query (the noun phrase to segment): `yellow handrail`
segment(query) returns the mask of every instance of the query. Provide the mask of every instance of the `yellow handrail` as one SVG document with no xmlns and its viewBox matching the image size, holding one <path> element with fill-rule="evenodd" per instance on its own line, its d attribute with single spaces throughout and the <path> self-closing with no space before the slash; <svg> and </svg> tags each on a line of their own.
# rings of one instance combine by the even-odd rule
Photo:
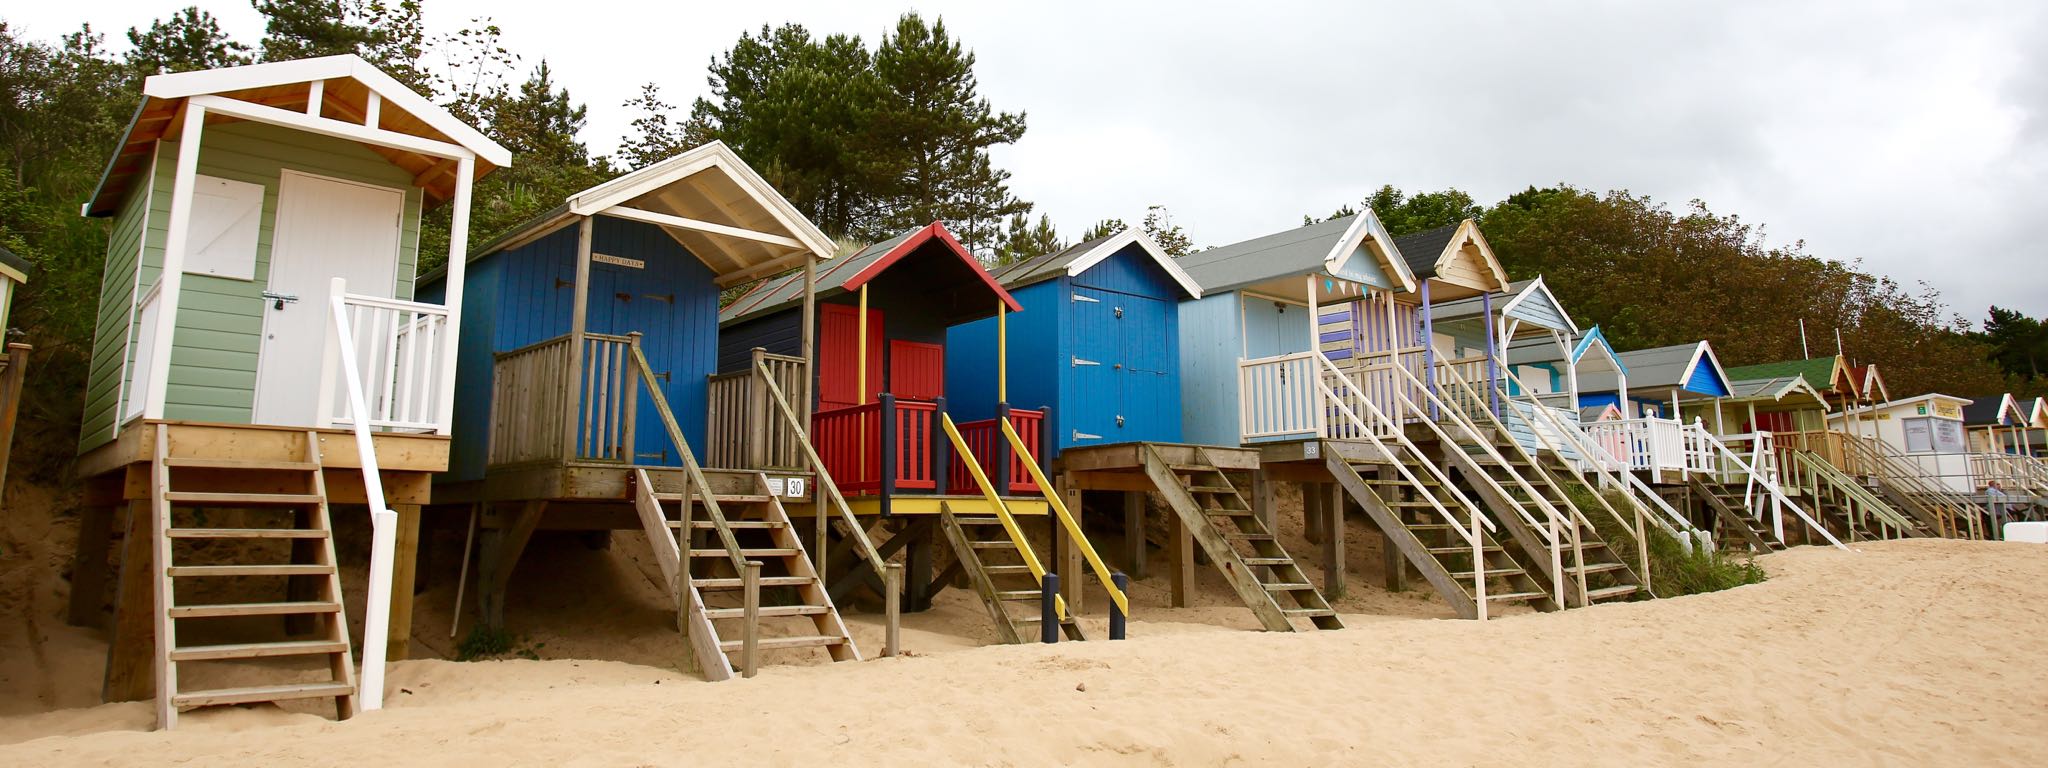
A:
<svg viewBox="0 0 2048 768">
<path fill-rule="evenodd" d="M 940 413 L 941 425 L 961 460 L 994 510 L 997 517 L 1021 555 L 1034 580 L 1042 586 L 1045 572 L 1024 534 L 1018 526 L 994 487 L 980 467 L 976 459 L 948 414 Z M 1063 621 L 1067 618 L 1067 613 L 1063 598 L 1055 595 L 1056 616 Z"/>
<path fill-rule="evenodd" d="M 1111 572 L 1083 533 L 1079 523 L 1066 508 L 1059 496 L 1052 491 L 1052 485 L 1037 464 L 1035 458 L 1007 419 L 998 419 L 1002 432 L 1018 455 L 1024 458 L 1024 465 L 1061 523 L 1119 609 L 1126 617 L 1130 615 L 1127 598 L 1114 582 Z"/>
</svg>

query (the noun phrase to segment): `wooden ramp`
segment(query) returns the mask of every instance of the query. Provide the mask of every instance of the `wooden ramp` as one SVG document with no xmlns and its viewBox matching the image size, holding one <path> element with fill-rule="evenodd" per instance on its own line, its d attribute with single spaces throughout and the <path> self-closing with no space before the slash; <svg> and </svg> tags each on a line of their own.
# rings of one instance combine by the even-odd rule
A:
<svg viewBox="0 0 2048 768">
<path fill-rule="evenodd" d="M 357 689 L 337 567 L 318 439 L 307 432 L 296 455 L 263 461 L 173 455 L 166 425 L 156 425 L 156 447 L 150 473 L 155 572 L 156 705 L 160 728 L 174 728 L 180 710 L 205 706 L 305 699 L 333 699 L 338 719 L 355 714 Z M 273 682 L 207 690 L 182 690 L 179 683 L 186 664 L 237 660 L 287 658 L 313 659 L 319 670 L 259 667 Z M 278 617 L 273 639 L 206 645 L 181 642 L 181 634 L 202 632 L 198 624 L 244 617 Z M 267 586 L 285 594 L 283 602 L 184 602 L 177 596 L 188 587 L 197 593 L 241 592 Z M 211 527 L 207 519 L 222 510 L 235 510 L 249 522 L 246 527 Z M 285 618 L 310 623 L 311 633 L 292 637 Z"/>
<path fill-rule="evenodd" d="M 1453 608 L 1460 618 L 1481 619 L 1481 599 L 1474 585 L 1481 581 L 1504 587 L 1498 591 L 1487 587 L 1483 599 L 1489 611 L 1497 605 L 1526 604 L 1546 612 L 1560 607 L 1543 584 L 1529 574 L 1485 528 L 1482 520 L 1460 494 L 1448 489 L 1435 477 L 1437 469 L 1418 465 L 1398 467 L 1384 461 L 1361 461 L 1346 457 L 1338 446 L 1327 446 L 1322 450 L 1330 474 L 1375 522 L 1387 540 Z M 1467 539 L 1465 527 L 1472 526 L 1474 538 Z M 1475 542 L 1480 554 L 1474 558 Z"/>
<path fill-rule="evenodd" d="M 1769 524 L 1760 517 L 1749 513 L 1749 506 L 1744 497 L 1744 491 L 1741 487 L 1710 482 L 1697 474 L 1688 476 L 1688 484 L 1714 514 L 1721 530 L 1715 538 L 1725 546 L 1738 542 L 1753 552 L 1763 553 L 1785 549 L 1785 545 L 1772 532 Z M 1725 535 L 1732 531 L 1736 536 Z"/>
<path fill-rule="evenodd" d="M 1242 494 L 1242 488 L 1249 485 L 1249 478 L 1238 478 L 1218 467 L 1201 447 L 1195 447 L 1184 463 L 1169 463 L 1154 446 L 1145 445 L 1144 470 L 1186 530 L 1267 631 L 1297 631 L 1296 619 L 1304 619 L 1315 629 L 1342 629 L 1342 621 Z"/>
<path fill-rule="evenodd" d="M 939 522 L 964 574 L 991 615 L 1000 643 L 1011 644 L 1035 642 L 1041 639 L 1044 568 L 1013 519 L 999 511 L 994 514 L 956 514 L 949 501 L 944 503 Z M 1062 635 L 1071 640 L 1086 640 L 1083 631 L 1062 600 L 1056 599 Z"/>
<path fill-rule="evenodd" d="M 679 628 L 686 636 L 700 670 L 709 681 L 725 681 L 744 669 L 749 624 L 756 631 L 756 652 L 822 648 L 833 661 L 859 661 L 859 652 L 779 499 L 770 492 L 768 476 L 757 472 L 757 486 L 751 494 L 720 494 L 693 483 L 693 494 L 658 494 L 644 469 L 635 469 L 635 505 L 673 599 L 677 600 Z M 759 563 L 756 614 L 748 616 L 745 575 L 749 563 Z"/>
</svg>

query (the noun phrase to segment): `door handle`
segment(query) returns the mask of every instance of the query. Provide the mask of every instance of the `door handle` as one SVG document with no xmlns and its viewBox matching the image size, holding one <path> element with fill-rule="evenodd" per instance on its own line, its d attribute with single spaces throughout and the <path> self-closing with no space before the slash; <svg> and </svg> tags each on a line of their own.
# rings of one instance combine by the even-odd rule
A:
<svg viewBox="0 0 2048 768">
<path fill-rule="evenodd" d="M 298 295 L 274 293 L 269 291 L 262 291 L 261 296 L 264 300 L 273 302 L 273 309 L 280 310 L 284 309 L 285 303 L 297 303 L 299 299 Z"/>
</svg>

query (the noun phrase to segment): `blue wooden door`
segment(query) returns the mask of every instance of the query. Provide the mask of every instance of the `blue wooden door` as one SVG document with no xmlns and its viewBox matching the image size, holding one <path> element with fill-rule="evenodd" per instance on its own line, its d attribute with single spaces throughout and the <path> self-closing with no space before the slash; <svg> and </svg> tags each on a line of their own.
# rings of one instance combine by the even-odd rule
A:
<svg viewBox="0 0 2048 768">
<path fill-rule="evenodd" d="M 1178 366 L 1174 362 L 1177 340 L 1173 332 L 1176 304 L 1158 299 L 1121 294 L 1115 295 L 1116 311 L 1124 353 L 1118 373 L 1120 414 L 1118 434 L 1122 441 L 1179 441 L 1181 420 L 1179 384 L 1170 373 Z"/>
<path fill-rule="evenodd" d="M 1124 339 L 1116 313 L 1118 294 L 1074 286 L 1068 295 L 1069 331 L 1071 335 L 1067 365 L 1067 391 L 1062 393 L 1058 407 L 1063 411 L 1055 416 L 1065 427 L 1055 442 L 1062 447 L 1096 445 L 1117 442 L 1117 418 L 1121 410 L 1119 379 L 1119 368 L 1124 357 Z"/>
<path fill-rule="evenodd" d="M 1257 358 L 1307 351 L 1309 328 L 1306 307 L 1278 302 L 1253 296 L 1244 296 L 1241 300 L 1246 341 L 1246 357 Z"/>
<path fill-rule="evenodd" d="M 639 268 L 593 262 L 586 329 L 591 333 L 622 336 L 635 332 L 642 334 L 641 347 L 668 403 L 688 436 L 692 434 L 690 420 L 700 409 L 701 394 L 692 393 L 693 377 L 677 370 L 685 365 L 682 352 L 689 341 L 677 335 L 676 296 L 673 291 L 672 259 L 650 259 Z M 643 393 L 636 409 L 635 463 L 654 466 L 680 466 L 680 458 L 649 395 Z M 624 368 L 629 375 L 638 375 L 630 364 Z"/>
</svg>

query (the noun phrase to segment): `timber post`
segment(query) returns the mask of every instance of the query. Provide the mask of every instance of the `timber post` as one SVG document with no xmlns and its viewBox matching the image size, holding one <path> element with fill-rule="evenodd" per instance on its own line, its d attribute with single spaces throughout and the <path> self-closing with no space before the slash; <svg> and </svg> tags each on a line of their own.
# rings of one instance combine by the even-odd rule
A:
<svg viewBox="0 0 2048 768">
<path fill-rule="evenodd" d="M 878 501 L 880 514 L 884 519 L 892 515 L 892 499 L 895 494 L 899 460 L 896 449 L 896 400 L 892 393 L 884 392 L 878 395 L 880 471 L 880 490 Z"/>
<path fill-rule="evenodd" d="M 1109 633 L 1109 640 L 1122 640 L 1127 638 L 1127 618 L 1123 610 L 1112 600 L 1110 604 Z M 1123 572 L 1114 572 L 1111 578 L 1112 583 L 1119 592 L 1128 594 L 1129 579 Z"/>
<path fill-rule="evenodd" d="M 1058 613 L 1059 592 L 1061 579 L 1058 574 L 1049 572 L 1044 575 L 1041 584 L 1041 642 L 1045 644 L 1057 644 L 1061 633 L 1061 622 Z"/>
<path fill-rule="evenodd" d="M 934 434 L 931 441 L 934 445 L 932 475 L 935 486 L 934 496 L 945 496 L 949 492 L 951 448 L 950 440 L 946 439 L 941 435 Z M 946 413 L 946 401 L 944 397 L 934 399 L 933 432 L 938 433 L 937 423 Z"/>
<path fill-rule="evenodd" d="M 1002 424 L 1010 420 L 1011 408 L 1007 402 L 998 402 L 995 415 L 996 423 L 996 430 L 992 439 L 994 445 L 992 463 L 992 483 L 998 494 L 1008 496 L 1011 492 L 1011 477 L 1012 451 L 1007 440 L 1002 439 L 1001 432 Z"/>
<path fill-rule="evenodd" d="M 755 346 L 750 352 L 750 357 L 746 395 L 746 415 L 749 437 L 745 460 L 747 469 L 762 469 L 768 465 L 768 434 L 771 430 L 767 389 L 764 382 L 764 357 L 767 350 Z"/>
</svg>

